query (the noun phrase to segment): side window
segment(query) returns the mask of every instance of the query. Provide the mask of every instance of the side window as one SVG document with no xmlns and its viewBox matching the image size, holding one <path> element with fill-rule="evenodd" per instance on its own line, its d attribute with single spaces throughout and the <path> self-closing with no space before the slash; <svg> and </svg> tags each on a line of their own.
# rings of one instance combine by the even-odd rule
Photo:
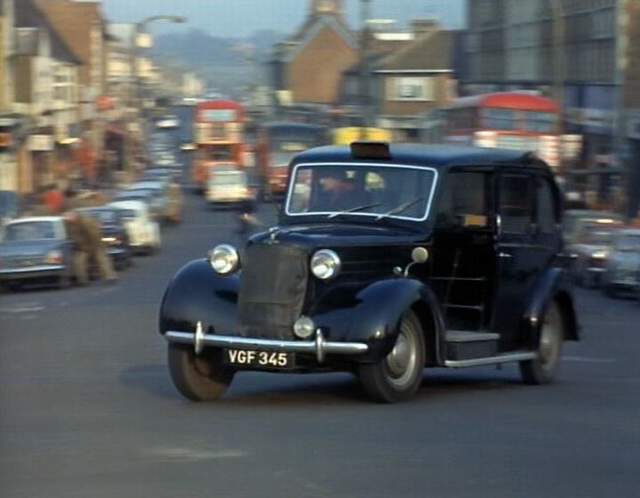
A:
<svg viewBox="0 0 640 498">
<path fill-rule="evenodd" d="M 533 219 L 532 179 L 528 176 L 522 175 L 503 175 L 500 180 L 500 213 L 503 233 L 510 233 L 523 234 L 528 233 Z"/>
<path fill-rule="evenodd" d="M 536 223 L 540 232 L 546 234 L 552 234 L 556 232 L 556 224 L 558 220 L 556 200 L 552 187 L 547 179 L 543 178 L 539 178 L 536 184 Z"/>
<path fill-rule="evenodd" d="M 489 225 L 490 203 L 490 174 L 481 172 L 453 172 L 448 176 L 446 189 L 441 198 L 439 218 L 438 223 L 444 226 L 485 227 Z"/>
</svg>

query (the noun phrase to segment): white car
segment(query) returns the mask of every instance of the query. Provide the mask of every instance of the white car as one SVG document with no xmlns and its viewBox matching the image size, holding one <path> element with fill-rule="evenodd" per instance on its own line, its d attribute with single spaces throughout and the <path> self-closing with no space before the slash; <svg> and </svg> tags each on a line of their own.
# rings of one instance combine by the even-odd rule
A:
<svg viewBox="0 0 640 498">
<path fill-rule="evenodd" d="M 130 245 L 134 250 L 149 253 L 157 252 L 161 246 L 160 228 L 158 223 L 152 219 L 149 213 L 147 205 L 141 201 L 130 200 L 126 201 L 118 201 L 110 204 L 112 207 L 123 210 L 125 227 L 129 237 Z"/>
</svg>

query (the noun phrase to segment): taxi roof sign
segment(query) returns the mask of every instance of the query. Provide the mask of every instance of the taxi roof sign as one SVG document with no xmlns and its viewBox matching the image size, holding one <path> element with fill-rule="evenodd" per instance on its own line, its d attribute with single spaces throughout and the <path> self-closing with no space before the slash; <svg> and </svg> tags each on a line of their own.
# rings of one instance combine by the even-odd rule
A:
<svg viewBox="0 0 640 498">
<path fill-rule="evenodd" d="M 391 159 L 389 144 L 385 142 L 354 142 L 350 144 L 352 158 L 363 159 L 383 159 L 387 160 Z"/>
</svg>

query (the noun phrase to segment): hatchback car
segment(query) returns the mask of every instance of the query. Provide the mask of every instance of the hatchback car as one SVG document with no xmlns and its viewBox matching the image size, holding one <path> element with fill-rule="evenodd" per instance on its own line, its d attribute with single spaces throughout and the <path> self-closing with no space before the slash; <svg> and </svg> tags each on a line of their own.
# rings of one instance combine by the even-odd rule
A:
<svg viewBox="0 0 640 498">
<path fill-rule="evenodd" d="M 143 202 L 133 199 L 131 200 L 123 200 L 112 202 L 110 206 L 121 211 L 121 215 L 126 229 L 129 240 L 129 244 L 134 251 L 140 253 L 151 254 L 159 251 L 161 246 L 161 238 L 159 225 L 149 214 L 148 206 Z"/>
<path fill-rule="evenodd" d="M 72 279 L 71 253 L 72 249 L 72 244 L 67 235 L 63 219 L 59 217 L 29 217 L 18 219 L 8 222 L 2 231 L 2 236 L 0 240 L 0 282 L 12 287 L 17 286 L 28 281 L 53 281 L 60 287 L 67 287 Z"/>
<path fill-rule="evenodd" d="M 214 248 L 207 257 L 185 265 L 170 282 L 161 304 L 159 330 L 168 343 L 169 372 L 177 389 L 192 400 L 214 400 L 223 394 L 238 370 L 290 372 L 350 371 L 357 374 L 369 395 L 377 401 L 392 402 L 409 399 L 421 386 L 424 367 L 460 368 L 518 362 L 524 382 L 534 384 L 550 383 L 557 372 L 564 340 L 578 340 L 578 328 L 563 246 L 560 193 L 549 167 L 534 156 L 518 152 L 472 148 L 355 143 L 350 147 L 322 147 L 296 155 L 289 168 L 288 189 L 278 225 L 252 237 L 241 250 L 225 243 Z"/>
</svg>

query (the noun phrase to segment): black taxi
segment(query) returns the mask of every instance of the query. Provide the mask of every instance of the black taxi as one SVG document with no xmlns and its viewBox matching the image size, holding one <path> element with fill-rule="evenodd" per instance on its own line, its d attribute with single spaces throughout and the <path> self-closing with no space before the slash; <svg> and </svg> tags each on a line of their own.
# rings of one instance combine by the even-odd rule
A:
<svg viewBox="0 0 640 498">
<path fill-rule="evenodd" d="M 288 188 L 277 225 L 252 237 L 242 249 L 224 243 L 212 249 L 207 257 L 188 264 L 177 273 L 168 286 L 161 305 L 159 327 L 168 344 L 168 362 L 172 380 L 182 394 L 192 400 L 217 400 L 225 391 L 238 370 L 294 372 L 350 371 L 357 374 L 366 392 L 375 400 L 392 403 L 410 398 L 422 384 L 424 367 L 460 368 L 518 362 L 524 383 L 541 384 L 552 381 L 559 365 L 563 340 L 578 340 L 579 332 L 566 266 L 561 229 L 561 196 L 548 165 L 530 153 L 476 148 L 355 143 L 348 147 L 320 147 L 297 155 L 289 167 Z"/>
</svg>

